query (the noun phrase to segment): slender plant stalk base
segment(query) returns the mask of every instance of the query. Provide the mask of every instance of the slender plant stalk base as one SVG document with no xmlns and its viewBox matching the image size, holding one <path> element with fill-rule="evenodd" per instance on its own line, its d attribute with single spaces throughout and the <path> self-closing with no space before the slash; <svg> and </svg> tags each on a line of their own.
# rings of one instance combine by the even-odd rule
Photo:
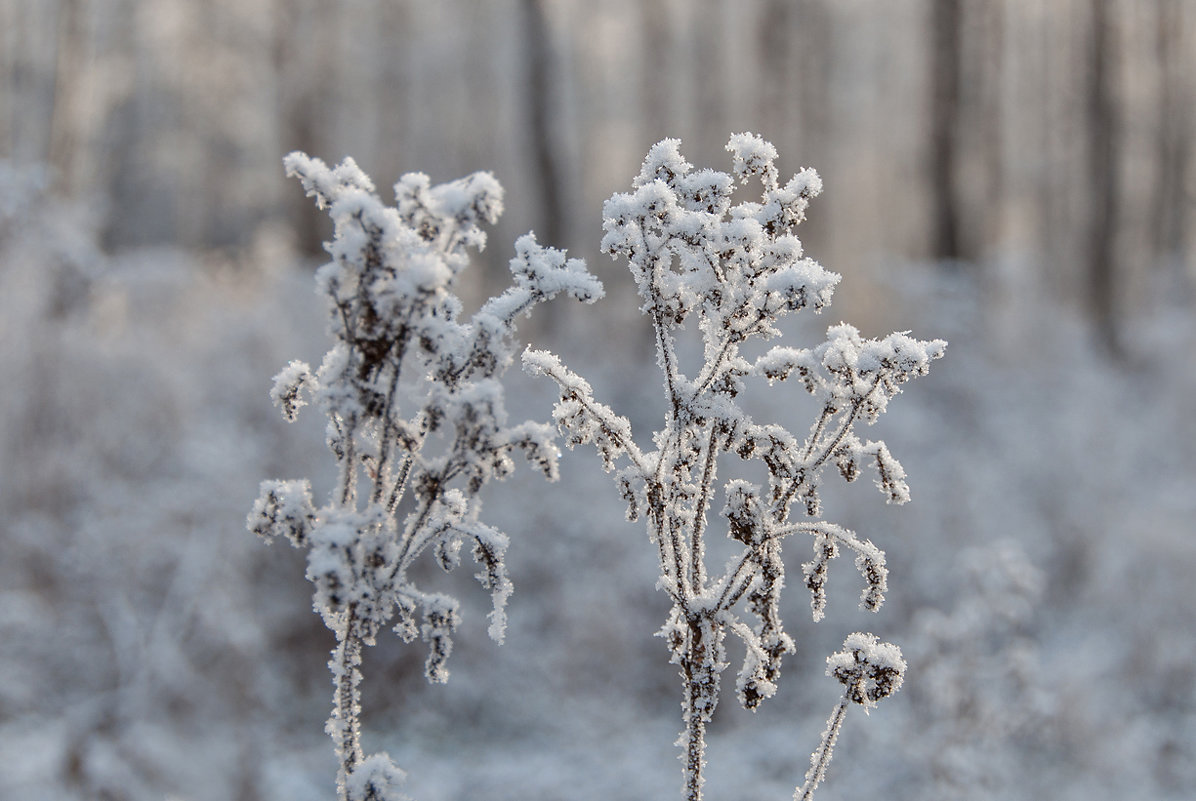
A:
<svg viewBox="0 0 1196 801">
<path fill-rule="evenodd" d="M 338 801 L 348 801 L 348 778 L 365 757 L 361 747 L 360 695 L 362 644 L 360 638 L 347 634 L 340 639 L 329 666 L 334 674 L 334 707 L 332 716 L 327 725 L 329 735 L 333 738 L 339 763 L 337 779 Z"/>
<path fill-rule="evenodd" d="M 701 801 L 704 780 L 702 773 L 705 763 L 705 739 L 706 721 L 702 714 L 695 710 L 697 689 L 693 682 L 687 682 L 686 695 L 685 767 L 685 797 L 687 801 Z"/>
<path fill-rule="evenodd" d="M 703 639 L 714 635 L 699 623 L 689 626 L 689 641 L 682 661 L 681 670 L 684 686 L 684 725 L 683 740 L 677 743 L 685 748 L 684 762 L 685 796 L 686 801 L 700 801 L 704 782 L 703 771 L 705 764 L 705 731 L 717 703 L 717 691 L 718 677 L 709 662 L 709 648 L 712 644 Z"/>
<path fill-rule="evenodd" d="M 819 746 L 811 755 L 811 767 L 807 773 L 805 782 L 794 794 L 795 801 L 810 801 L 815 790 L 824 778 L 833 754 L 833 750 L 843 723 L 849 702 L 846 692 L 830 715 Z"/>
</svg>

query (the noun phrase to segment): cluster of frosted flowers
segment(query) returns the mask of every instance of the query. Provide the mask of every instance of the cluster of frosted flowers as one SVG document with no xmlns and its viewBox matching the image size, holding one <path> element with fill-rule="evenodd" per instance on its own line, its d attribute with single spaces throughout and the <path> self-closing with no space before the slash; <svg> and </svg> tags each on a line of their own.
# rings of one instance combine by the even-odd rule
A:
<svg viewBox="0 0 1196 801">
<path fill-rule="evenodd" d="M 336 689 L 328 727 L 340 758 L 340 798 L 393 798 L 400 773 L 382 754 L 366 758 L 360 747 L 360 649 L 388 625 L 406 642 L 420 637 L 428 644 L 427 679 L 447 681 L 446 663 L 460 615 L 455 597 L 420 589 L 407 574 L 414 561 L 428 551 L 446 571 L 458 566 L 465 546 L 479 565 L 477 579 L 492 596 L 489 636 L 501 642 L 505 628 L 505 605 L 512 588 L 505 566 L 506 535 L 478 519 L 477 494 L 488 481 L 506 478 L 514 468 L 513 453 L 520 452 L 550 480 L 556 479 L 559 454 L 551 425 L 535 423 L 508 424 L 501 378 L 515 357 L 515 321 L 539 303 L 563 293 L 588 303 L 603 296 L 602 286 L 580 261 L 538 244 L 531 233 L 518 239 L 510 266 L 514 284 L 465 320 L 452 283 L 486 239 L 481 223 L 493 223 L 502 210 L 502 188 L 488 172 L 434 187 L 425 174 L 405 174 L 395 186 L 395 207 L 381 202 L 370 179 L 348 158 L 335 168 L 297 152 L 285 159 L 287 170 L 334 220 L 334 238 L 326 247 L 332 258 L 316 275 L 317 290 L 327 299 L 329 333 L 334 342 L 318 369 L 294 360 L 277 375 L 270 396 L 290 421 L 312 400 L 327 416 L 326 440 L 338 466 L 338 479 L 327 503 L 316 509 L 307 480 L 266 481 L 248 519 L 249 528 L 268 540 L 279 536 L 307 552 L 307 578 L 314 584 L 314 605 L 339 642 L 330 664 Z"/>
<path fill-rule="evenodd" d="M 779 597 L 786 578 L 780 541 L 791 534 L 810 534 L 816 556 L 802 568 L 816 620 L 823 616 L 829 562 L 844 548 L 852 552 L 865 583 L 861 606 L 874 612 L 882 604 L 888 578 L 882 550 L 836 524 L 822 521 L 818 488 L 824 468 L 833 464 L 848 482 L 872 468 L 889 502 L 902 503 L 910 498 L 903 469 L 882 442 L 859 439 L 854 424 L 875 422 L 905 382 L 928 371 L 930 362 L 944 354 L 946 342 L 917 340 L 901 333 L 868 340 L 846 323 L 830 327 L 825 341 L 813 348 L 773 347 L 753 362 L 739 355 L 742 344 L 779 337 L 778 321 L 788 313 L 826 308 L 840 277 L 806 256 L 793 230 L 804 218 L 809 201 L 822 190 L 818 174 L 805 168 L 782 185 L 773 146 L 756 135 L 742 134 L 731 137 L 732 173 L 693 168 L 680 153 L 678 140 L 665 140 L 652 147 L 629 193 L 617 193 L 605 204 L 603 252 L 628 261 L 645 314 L 651 319 L 667 402 L 665 424 L 652 436 L 653 450 L 642 449 L 634 440 L 629 420 L 596 399 L 589 384 L 546 351 L 525 351 L 524 368 L 555 380 L 561 394 L 553 414 L 569 445 L 593 444 L 615 478 L 631 519 L 644 518 L 660 560 L 660 584 L 673 603 L 662 634 L 683 677 L 685 730 L 681 736 L 688 799 L 700 798 L 704 729 L 718 701 L 720 674 L 726 666 L 725 635 L 732 630 L 745 644 L 745 658 L 736 680 L 739 702 L 751 709 L 775 693 L 782 656 L 795 648 L 779 617 Z M 798 438 L 780 425 L 755 423 L 736 400 L 752 377 L 770 382 L 793 379 L 818 402 L 819 412 L 807 435 Z M 721 573 L 708 574 L 704 543 L 708 514 L 718 494 L 718 465 L 723 453 L 762 462 L 768 471 L 767 487 L 741 479 L 726 480 L 721 489 L 728 535 L 745 546 Z M 704 357 L 693 375 L 683 372 L 676 344 L 678 333 L 696 319 Z M 736 188 L 757 180 L 763 190 L 759 200 L 732 203 Z M 748 624 L 736 612 L 741 600 L 755 622 Z M 791 519 L 795 502 L 808 520 Z"/>
</svg>

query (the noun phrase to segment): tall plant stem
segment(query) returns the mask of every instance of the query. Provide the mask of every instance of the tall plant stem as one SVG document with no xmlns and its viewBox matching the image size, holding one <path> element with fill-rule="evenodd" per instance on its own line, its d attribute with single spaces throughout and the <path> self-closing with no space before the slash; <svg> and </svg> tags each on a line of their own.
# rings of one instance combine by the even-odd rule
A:
<svg viewBox="0 0 1196 801">
<path fill-rule="evenodd" d="M 699 709 L 699 694 L 698 683 L 692 678 L 693 666 L 687 664 L 684 670 L 686 675 L 685 740 L 685 798 L 689 801 L 700 801 L 702 796 L 701 789 L 704 782 L 702 774 L 705 762 L 705 739 L 706 719 Z"/>
<path fill-rule="evenodd" d="M 805 783 L 795 791 L 794 801 L 810 801 L 816 789 L 824 778 L 833 754 L 833 750 L 842 727 L 849 700 L 849 693 L 845 692 L 828 719 L 819 747 L 811 755 L 811 766 L 807 773 Z"/>
<path fill-rule="evenodd" d="M 347 625 L 344 634 L 338 641 L 330 666 L 334 676 L 334 705 L 333 714 L 327 725 L 327 733 L 333 738 L 339 763 L 337 780 L 338 792 L 338 801 L 347 801 L 348 796 L 347 783 L 349 777 L 364 757 L 361 745 L 360 700 L 359 686 L 361 681 L 362 644 L 361 639 L 351 633 L 351 626 Z"/>
<path fill-rule="evenodd" d="M 705 763 L 705 731 L 717 700 L 717 688 L 713 686 L 717 679 L 716 669 L 707 657 L 717 648 L 716 643 L 706 643 L 703 638 L 718 636 L 699 619 L 691 619 L 689 626 L 689 643 L 684 654 L 681 673 L 684 684 L 684 719 L 683 746 L 685 750 L 685 801 L 700 801 L 702 796 L 703 774 Z"/>
</svg>

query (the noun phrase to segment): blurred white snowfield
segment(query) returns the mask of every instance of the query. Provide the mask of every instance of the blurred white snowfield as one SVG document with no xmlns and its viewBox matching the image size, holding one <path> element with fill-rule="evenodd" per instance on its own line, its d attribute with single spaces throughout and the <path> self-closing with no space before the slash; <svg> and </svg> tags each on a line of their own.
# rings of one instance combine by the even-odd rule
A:
<svg viewBox="0 0 1196 801">
<path fill-rule="evenodd" d="M 241 524 L 264 476 L 306 476 L 321 496 L 336 486 L 317 414 L 287 427 L 270 406 L 268 377 L 293 358 L 316 360 L 325 349 L 310 273 L 267 231 L 252 254 L 234 260 L 170 250 L 100 254 L 84 220 L 46 198 L 29 172 L 5 167 L 0 202 L 0 790 L 1 799 L 329 799 L 338 765 L 322 731 L 330 685 L 323 667 L 335 639 L 312 613 L 301 552 L 261 546 Z M 886 301 L 908 326 L 951 339 L 953 355 L 888 412 L 884 439 L 915 481 L 915 503 L 895 512 L 882 497 L 827 483 L 821 499 L 842 527 L 883 540 L 895 588 L 885 607 L 884 639 L 900 643 L 909 669 L 904 689 L 862 725 L 845 728 L 823 797 L 955 798 L 1190 798 L 1196 785 L 1196 646 L 1189 578 L 1196 569 L 1193 322 L 1187 313 L 1127 325 L 1141 359 L 1131 368 L 1108 365 L 1092 353 L 1064 309 L 1039 309 L 1029 297 L 1001 311 L 983 303 L 978 288 L 929 266 L 895 265 Z M 566 452 L 557 485 L 522 470 L 485 497 L 486 520 L 513 535 L 506 565 L 516 584 L 503 648 L 486 639 L 488 602 L 468 574 L 436 577 L 463 602 L 451 682 L 431 687 L 423 679 L 424 653 L 385 637 L 366 655 L 365 739 L 412 770 L 405 791 L 417 799 L 625 799 L 676 796 L 676 674 L 653 637 L 671 602 L 653 587 L 660 569 L 594 460 Z M 836 691 L 821 679 L 787 682 L 753 715 L 726 704 L 709 726 L 707 797 L 787 797 Z M 567 328 L 529 332 L 535 347 L 551 347 L 640 432 L 660 425 L 660 372 L 647 352 L 606 349 L 628 323 L 607 302 L 569 315 Z M 818 677 L 847 632 L 859 628 L 858 587 L 831 581 L 824 622 L 801 626 L 785 674 Z M 752 418 L 805 425 L 808 398 L 774 388 L 751 399 Z M 505 403 L 521 417 L 545 419 L 552 406 L 551 384 L 513 375 Z M 792 622 L 810 614 L 808 596 L 782 594 L 780 614 Z M 710 541 L 712 565 L 732 556 L 731 542 Z M 786 337 L 810 337 L 799 320 L 785 328 Z"/>
</svg>

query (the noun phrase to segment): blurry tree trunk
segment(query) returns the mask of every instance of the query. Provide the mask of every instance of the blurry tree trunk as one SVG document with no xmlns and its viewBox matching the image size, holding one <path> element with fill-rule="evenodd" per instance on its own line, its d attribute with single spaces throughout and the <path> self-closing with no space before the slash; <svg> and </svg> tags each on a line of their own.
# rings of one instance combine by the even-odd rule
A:
<svg viewBox="0 0 1196 801">
<path fill-rule="evenodd" d="M 1115 305 L 1117 293 L 1117 228 L 1119 220 L 1119 144 L 1113 82 L 1117 55 L 1111 17 L 1113 0 L 1090 0 L 1091 22 L 1088 79 L 1086 99 L 1089 138 L 1088 175 L 1090 199 L 1086 255 L 1089 312 L 1100 344 L 1110 355 L 1119 356 L 1121 351 Z"/>
<path fill-rule="evenodd" d="M 408 4 L 382 0 L 377 7 L 375 38 L 371 45 L 378 54 L 380 75 L 379 87 L 385 94 L 378 110 L 379 127 L 378 140 L 381 144 L 379 158 L 381 174 L 397 178 L 404 170 L 402 148 L 406 144 L 411 93 L 410 78 L 404 59 L 410 52 L 413 42 L 410 36 L 412 14 Z"/>
<path fill-rule="evenodd" d="M 1041 101 L 1031 115 L 1041 119 L 1036 128 L 1041 137 L 1032 143 L 1045 155 L 1044 168 L 1034 177 L 1038 193 L 1034 218 L 1038 222 L 1036 248 L 1046 264 L 1068 265 L 1069 269 L 1046 272 L 1044 279 L 1054 290 L 1077 295 L 1074 274 L 1079 271 L 1081 284 L 1086 279 L 1088 186 L 1085 179 L 1090 169 L 1083 145 L 1088 139 L 1085 87 L 1089 79 L 1089 36 L 1085 26 L 1089 15 L 1086 5 L 1072 2 L 1044 5 L 1044 23 L 1034 28 L 1041 60 L 1040 73 L 1024 73 L 1023 93 L 1036 92 Z"/>
<path fill-rule="evenodd" d="M 983 202 L 975 217 L 975 230 L 966 248 L 969 255 L 980 256 L 984 248 L 991 248 L 999 242 L 1003 233 L 1005 186 L 1003 145 L 1005 116 L 1004 95 L 1006 66 L 1004 57 L 1005 37 L 1005 0 L 986 0 L 981 5 L 982 16 L 978 28 L 981 41 L 978 70 L 981 77 L 982 94 L 976 116 L 975 125 L 985 179 Z"/>
<path fill-rule="evenodd" d="M 675 38 L 669 18 L 671 11 L 669 0 L 644 0 L 640 4 L 641 16 L 643 71 L 641 78 L 641 124 L 644 130 L 646 143 L 653 143 L 676 133 L 670 129 L 672 122 L 672 94 L 670 90 L 673 84 L 672 65 Z"/>
<path fill-rule="evenodd" d="M 725 90 L 725 60 L 727 44 L 723 19 L 723 0 L 696 0 L 686 5 L 691 17 L 692 31 L 692 68 L 695 81 L 695 99 L 697 142 L 695 157 L 703 161 L 712 161 L 719 157 L 730 133 L 725 124 L 726 104 Z"/>
<path fill-rule="evenodd" d="M 553 79 L 554 63 L 549 25 L 546 17 L 545 0 L 520 0 L 526 39 L 523 50 L 524 55 L 526 115 L 529 127 L 529 141 L 534 169 L 534 179 L 539 208 L 535 218 L 538 242 L 555 247 L 564 247 L 564 217 L 559 148 L 554 129 L 555 87 Z"/>
<path fill-rule="evenodd" d="M 931 0 L 931 92 L 930 171 L 932 215 L 931 256 L 939 261 L 954 261 L 961 258 L 960 220 L 960 206 L 955 184 L 956 179 L 960 109 L 960 76 L 962 64 L 962 16 L 961 0 Z"/>
<path fill-rule="evenodd" d="M 1183 0 L 1159 0 L 1156 21 L 1156 53 L 1159 73 L 1158 118 L 1156 135 L 1158 182 L 1153 198 L 1154 207 L 1151 214 L 1152 232 L 1155 252 L 1163 264 L 1169 265 L 1179 277 L 1187 276 L 1187 255 L 1186 215 L 1184 191 L 1193 143 L 1191 131 L 1192 72 L 1196 67 L 1187 56 L 1189 46 L 1184 17 Z"/>
<path fill-rule="evenodd" d="M 84 3 L 79 0 L 59 0 L 56 39 L 54 80 L 49 133 L 48 161 L 55 174 L 55 179 L 62 193 L 70 195 L 75 188 L 76 166 L 84 132 L 80 130 L 82 122 L 80 116 L 86 54 L 89 50 L 84 21 Z"/>
<path fill-rule="evenodd" d="M 305 48 L 301 44 L 318 36 L 322 42 L 333 43 L 339 41 L 339 37 L 330 33 L 337 30 L 322 5 L 311 0 L 273 0 L 272 8 L 274 23 L 273 51 L 274 79 L 276 85 L 278 132 L 281 156 L 296 149 L 327 159 L 337 158 L 340 154 L 322 152 L 327 136 L 317 117 L 335 115 L 336 109 L 331 107 L 334 55 L 328 53 L 329 47 Z M 296 248 L 304 255 L 318 257 L 323 255 L 323 242 L 332 232 L 325 216 L 299 192 L 291 191 L 284 194 L 287 219 L 294 221 L 293 227 L 297 232 Z"/>
<path fill-rule="evenodd" d="M 834 29 L 830 11 L 824 4 L 826 0 L 798 0 L 794 4 L 794 22 L 796 42 L 796 86 L 792 88 L 798 102 L 797 125 L 801 141 L 795 150 L 800 153 L 806 151 L 821 152 L 829 137 L 832 125 L 832 107 L 833 43 Z"/>
<path fill-rule="evenodd" d="M 793 116 L 792 107 L 796 100 L 796 87 L 791 63 L 793 54 L 795 5 L 791 0 L 764 0 L 758 20 L 757 43 L 759 86 L 757 101 L 759 105 L 757 115 L 765 138 L 787 150 L 795 143 L 789 141 Z"/>
<path fill-rule="evenodd" d="M 7 158 L 15 157 L 16 122 L 17 98 L 19 87 L 19 61 L 15 52 L 16 48 L 11 32 L 18 30 L 18 18 L 19 10 L 12 4 L 0 3 L 0 155 Z"/>
</svg>

